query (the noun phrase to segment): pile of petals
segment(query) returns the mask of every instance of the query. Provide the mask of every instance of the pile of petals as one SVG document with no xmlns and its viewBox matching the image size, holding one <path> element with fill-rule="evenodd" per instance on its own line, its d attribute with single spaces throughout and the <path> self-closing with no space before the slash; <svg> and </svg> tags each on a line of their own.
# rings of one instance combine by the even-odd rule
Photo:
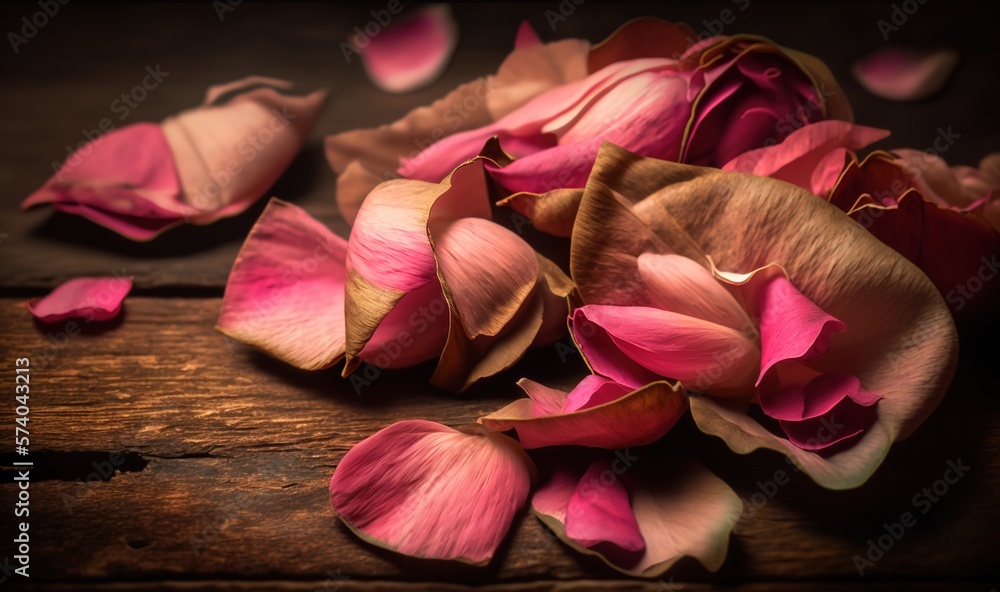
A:
<svg viewBox="0 0 1000 592">
<path fill-rule="evenodd" d="M 495 75 L 473 82 L 385 127 L 340 133 L 327 139 L 327 156 L 338 174 L 338 204 L 354 228 L 346 241 L 293 204 L 273 199 L 249 235 L 232 269 L 218 322 L 219 330 L 302 369 L 316 370 L 343 362 L 343 375 L 354 382 L 361 368 L 394 369 L 430 361 L 428 383 L 451 393 L 492 387 L 533 348 L 548 347 L 569 335 L 591 372 L 566 391 L 522 378 L 523 397 L 457 427 L 417 418 L 389 425 L 355 446 L 341 459 L 329 485 L 333 510 L 361 540 L 410 556 L 482 564 L 490 562 L 524 505 L 569 546 L 631 576 L 657 577 L 685 556 L 713 571 L 721 567 L 743 502 L 695 457 L 700 432 L 721 439 L 735 453 L 776 450 L 823 488 L 858 488 L 876 471 L 894 442 L 908 437 L 932 414 L 950 384 L 959 351 L 955 318 L 994 306 L 996 291 L 954 296 L 998 250 L 994 193 L 1000 183 L 995 155 L 976 168 L 953 168 L 913 150 L 857 154 L 889 132 L 856 124 L 835 80 L 820 60 L 748 35 L 697 40 L 689 28 L 650 18 L 629 22 L 599 46 L 572 39 L 543 44 L 527 26 L 518 32 L 516 47 Z M 477 95 L 476 109 L 449 125 L 455 106 Z M 519 233 L 518 217 L 528 218 L 537 232 Z M 676 430 L 681 421 L 698 430 Z"/>
</svg>

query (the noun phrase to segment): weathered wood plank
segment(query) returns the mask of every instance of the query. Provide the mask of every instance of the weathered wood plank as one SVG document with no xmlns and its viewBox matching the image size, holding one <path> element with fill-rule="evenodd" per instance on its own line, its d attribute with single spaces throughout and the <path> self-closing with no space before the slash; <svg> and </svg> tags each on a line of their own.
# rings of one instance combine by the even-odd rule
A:
<svg viewBox="0 0 1000 592">
<path fill-rule="evenodd" d="M 13 383 L 12 358 L 32 355 L 32 448 L 41 480 L 32 483 L 33 568 L 40 581 L 226 580 L 254 578 L 321 581 L 330 570 L 361 580 L 444 581 L 459 583 L 515 582 L 617 576 L 599 563 L 572 554 L 529 515 L 522 515 L 495 562 L 482 570 L 411 561 L 361 543 L 336 521 L 328 505 L 326 485 L 339 459 L 354 443 L 394 420 L 419 416 L 457 426 L 516 397 L 512 382 L 521 372 L 546 382 L 580 371 L 579 364 L 561 365 L 554 349 L 534 353 L 518 371 L 458 398 L 420 387 L 429 369 L 384 374 L 358 394 L 333 371 L 304 374 L 226 340 L 212 329 L 220 300 L 130 298 L 123 321 L 98 333 L 95 326 L 66 342 L 49 361 L 44 347 L 66 327 L 36 327 L 18 299 L 0 299 L 3 380 Z M 688 561 L 673 575 L 678 582 L 833 579 L 854 584 L 905 579 L 996 580 L 1000 575 L 994 559 L 1000 516 L 995 493 L 1000 480 L 1000 419 L 995 384 L 985 380 L 992 349 L 972 347 L 995 333 L 995 327 L 982 327 L 963 336 L 970 345 L 951 393 L 936 414 L 908 441 L 897 445 L 878 474 L 866 485 L 850 492 L 826 492 L 792 470 L 788 485 L 769 485 L 776 471 L 790 469 L 777 455 L 737 456 L 683 422 L 662 444 L 631 450 L 644 464 L 681 445 L 692 450 L 749 502 L 766 501 L 738 525 L 726 565 L 714 576 Z M 918 520 L 861 579 L 852 560 L 907 510 Z M 949 461 L 959 461 L 972 468 L 922 515 L 913 497 L 942 477 Z M 0 507 L 10 508 L 17 489 L 7 478 L 0 486 Z M 126 470 L 107 481 L 98 479 L 111 462 Z M 12 407 L 0 407 L 0 426 L 13 426 Z"/>
<path fill-rule="evenodd" d="M 334 177 L 322 156 L 321 141 L 327 133 L 390 122 L 417 105 L 428 104 L 458 84 L 493 71 L 508 51 L 520 20 L 527 19 L 548 39 L 576 36 L 599 40 L 628 18 L 648 13 L 690 23 L 700 33 L 756 33 L 825 59 L 842 84 L 860 123 L 890 128 L 894 136 L 879 146 L 931 148 L 943 127 L 960 136 L 947 146 L 946 157 L 954 163 L 973 164 L 997 147 L 992 143 L 1000 133 L 1000 119 L 990 116 L 1000 58 L 985 41 L 993 35 L 989 19 L 952 18 L 949 3 L 928 3 L 891 38 L 896 42 L 957 44 L 965 50 L 964 63 L 946 93 L 918 103 L 891 105 L 863 91 L 848 75 L 850 62 L 884 43 L 876 21 L 891 18 L 887 6 L 813 4 L 807 9 L 773 3 L 584 3 L 564 18 L 557 2 L 534 5 L 493 3 L 454 7 L 462 32 L 459 51 L 441 79 L 425 89 L 404 95 L 383 94 L 367 81 L 358 59 L 346 62 L 339 44 L 355 26 L 364 27 L 384 5 L 242 4 L 220 20 L 211 4 L 128 5 L 74 4 L 64 8 L 24 46 L 0 53 L 6 83 L 0 98 L 0 187 L 0 289 L 45 289 L 78 275 L 134 274 L 138 290 L 197 286 L 220 290 L 242 241 L 263 206 L 263 202 L 238 217 L 209 226 L 175 229 L 149 244 L 136 244 L 83 219 L 42 209 L 22 214 L 17 205 L 52 174 L 51 162 L 66 159 L 66 145 L 75 146 L 106 117 L 117 126 L 160 119 L 201 102 L 205 87 L 256 73 L 294 80 L 301 89 L 331 86 L 331 98 L 303 153 L 269 193 L 298 203 L 341 234 L 348 232 L 333 203 Z M 170 75 L 122 119 L 111 103 L 140 83 L 146 67 L 159 64 Z M 0 21 L 14 24 L 37 9 L 33 4 L 0 3 Z M 730 25 L 720 21 L 723 11 L 734 11 Z"/>
</svg>

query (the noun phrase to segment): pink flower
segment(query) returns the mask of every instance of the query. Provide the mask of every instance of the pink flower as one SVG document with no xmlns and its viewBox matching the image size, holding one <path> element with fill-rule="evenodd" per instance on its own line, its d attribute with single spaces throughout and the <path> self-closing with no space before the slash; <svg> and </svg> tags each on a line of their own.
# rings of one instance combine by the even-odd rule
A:
<svg viewBox="0 0 1000 592">
<path fill-rule="evenodd" d="M 821 485 L 834 488 L 854 487 L 864 481 L 881 461 L 892 441 L 907 436 L 939 402 L 954 370 L 956 332 L 944 302 L 925 275 L 842 214 L 797 187 L 776 180 L 644 159 L 611 144 L 603 146 L 573 228 L 571 270 L 583 303 L 572 315 L 572 332 L 593 371 L 633 389 L 666 377 L 702 394 L 690 398 L 693 416 L 703 431 L 721 436 L 739 453 L 765 446 L 786 453 Z M 752 402 L 785 434 L 778 437 L 745 413 Z M 905 351 L 906 365 L 894 359 Z"/>
<path fill-rule="evenodd" d="M 168 118 L 161 123 L 138 123 L 111 131 L 85 145 L 66 160 L 56 174 L 22 203 L 22 209 L 50 203 L 54 209 L 82 216 L 136 241 L 149 241 L 168 229 L 186 222 L 205 224 L 243 212 L 273 185 L 301 148 L 325 101 L 325 89 L 300 97 L 285 95 L 274 90 L 291 88 L 290 82 L 260 77 L 252 77 L 239 81 L 209 88 L 203 105 Z"/>
<path fill-rule="evenodd" d="M 431 383 L 446 390 L 462 391 L 476 381 L 512 366 L 530 346 L 551 344 L 564 333 L 571 282 L 552 262 L 539 255 L 520 237 L 490 220 L 490 194 L 482 157 L 463 164 L 441 183 L 398 180 L 379 185 L 362 207 L 349 241 L 337 236 L 295 206 L 274 199 L 250 233 L 230 274 L 219 322 L 219 330 L 303 369 L 319 369 L 346 358 L 345 377 L 366 362 L 380 369 L 404 367 L 439 358 Z M 350 379 L 358 385 L 369 379 L 363 371 Z M 486 152 L 499 153 L 492 144 Z"/>
</svg>

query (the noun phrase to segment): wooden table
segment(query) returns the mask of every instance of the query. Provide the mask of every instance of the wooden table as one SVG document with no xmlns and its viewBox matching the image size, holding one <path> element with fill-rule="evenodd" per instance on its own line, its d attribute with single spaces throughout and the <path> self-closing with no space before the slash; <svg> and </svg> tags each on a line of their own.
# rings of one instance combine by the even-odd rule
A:
<svg viewBox="0 0 1000 592">
<path fill-rule="evenodd" d="M 508 49 L 520 19 L 529 19 L 546 39 L 577 35 L 597 41 L 629 17 L 649 12 L 708 29 L 732 3 L 649 6 L 581 4 L 552 32 L 546 13 L 559 3 L 456 6 L 462 34 L 458 53 L 442 79 L 426 89 L 400 97 L 380 93 L 368 82 L 359 63 L 345 63 L 337 44 L 382 5 L 353 6 L 239 4 L 219 18 L 213 5 L 65 5 L 16 53 L 5 48 L 0 103 L 0 327 L 3 381 L 13 385 L 14 358 L 32 356 L 30 580 L 11 576 L 0 586 L 50 590 L 464 590 L 476 584 L 491 590 L 961 590 L 989 592 L 1000 587 L 1000 507 L 1000 401 L 997 397 L 995 321 L 962 328 L 962 359 L 953 387 L 935 415 L 910 440 L 896 445 L 881 469 L 867 485 L 845 493 L 822 490 L 798 473 L 737 527 L 723 570 L 709 575 L 695 561 L 684 561 L 661 581 L 630 581 L 556 542 L 535 518 L 522 513 L 492 565 L 479 569 L 409 560 L 361 543 L 335 519 L 325 489 L 338 460 L 356 442 L 396 419 L 422 417 L 453 425 L 466 423 L 516 397 L 513 381 L 521 375 L 557 382 L 581 371 L 579 359 L 562 363 L 554 350 L 535 352 L 519 369 L 456 399 L 422 387 L 428 367 L 386 374 L 358 394 L 333 371 L 302 373 L 224 338 L 213 329 L 226 276 L 243 238 L 264 206 L 211 226 L 178 228 L 147 244 L 136 244 L 79 218 L 43 211 L 20 213 L 17 204 L 51 174 L 50 165 L 110 113 L 111 101 L 140 82 L 145 67 L 158 65 L 170 74 L 121 124 L 157 119 L 199 102 L 206 86 L 256 73 L 290 79 L 305 89 L 330 86 L 331 100 L 302 154 L 270 193 L 301 205 L 340 234 L 348 231 L 333 202 L 334 177 L 321 155 L 324 134 L 387 122 L 443 94 L 458 83 L 493 71 Z M 892 6 L 781 5 L 752 3 L 723 31 L 759 33 L 827 60 L 849 94 L 859 122 L 891 128 L 894 136 L 879 147 L 928 147 L 948 125 L 961 136 L 944 156 L 954 163 L 971 164 L 998 147 L 997 76 L 1000 60 L 989 19 L 946 3 L 922 3 L 890 39 L 927 39 L 960 46 L 966 59 L 946 94 L 918 104 L 890 104 L 865 94 L 847 74 L 850 62 L 885 43 L 876 22 L 891 19 Z M 73 276 L 134 274 L 135 288 L 120 319 L 70 337 L 34 323 L 22 303 Z M 744 498 L 750 500 L 786 462 L 775 454 L 735 455 L 685 421 L 667 438 L 684 442 Z M 917 513 L 917 521 L 862 578 L 853 560 L 906 511 Z M 14 567 L 12 510 L 19 490 L 8 467 L 0 486 L 3 526 L 0 567 Z M 922 515 L 913 498 L 959 460 L 972 468 Z M 0 407 L 4 465 L 11 466 L 14 401 L 11 395 Z M 2 4 L 0 24 L 15 31 L 39 6 Z"/>
</svg>

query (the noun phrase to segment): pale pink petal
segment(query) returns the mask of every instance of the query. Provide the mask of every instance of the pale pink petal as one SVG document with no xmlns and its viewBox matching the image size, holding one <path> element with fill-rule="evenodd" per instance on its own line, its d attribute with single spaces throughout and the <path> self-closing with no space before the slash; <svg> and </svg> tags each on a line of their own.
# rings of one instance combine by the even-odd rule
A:
<svg viewBox="0 0 1000 592">
<path fill-rule="evenodd" d="M 891 150 L 900 159 L 899 163 L 910 177 L 914 185 L 920 192 L 922 196 L 934 202 L 940 206 L 950 208 L 959 208 L 968 206 L 983 195 L 968 195 L 962 185 L 945 160 L 935 153 L 903 148 Z"/>
<path fill-rule="evenodd" d="M 565 514 L 565 535 L 574 541 L 585 547 L 594 547 L 602 543 L 611 543 L 625 550 L 635 552 L 644 550 L 645 544 L 629 502 L 628 494 L 621 479 L 616 478 L 610 462 L 606 458 L 591 464 L 587 471 L 580 480 L 568 502 Z M 615 476 L 608 484 L 602 474 Z"/>
<path fill-rule="evenodd" d="M 343 357 L 345 345 L 344 292 L 347 242 L 293 204 L 273 198 L 244 242 L 228 279 L 217 328 L 228 336 L 258 348 L 273 356 L 303 369 L 316 369 L 328 367 Z"/>
<path fill-rule="evenodd" d="M 708 269 L 688 257 L 671 254 L 663 255 L 644 253 L 638 257 L 638 271 L 648 286 L 651 300 L 655 307 L 708 321 L 750 334 L 756 333 L 752 322 L 733 296 L 725 289 Z"/>
<path fill-rule="evenodd" d="M 72 318 L 83 319 L 87 321 L 105 321 L 116 317 L 120 312 L 123 301 L 131 289 L 133 277 L 129 276 L 116 277 L 74 278 L 62 284 L 45 297 L 31 300 L 26 305 L 33 316 L 43 323 L 52 323 Z"/>
<path fill-rule="evenodd" d="M 650 459 L 623 450 L 607 465 L 594 478 L 593 467 L 584 475 L 585 466 L 566 463 L 552 469 L 549 478 L 532 495 L 532 508 L 537 517 L 565 542 L 579 552 L 597 556 L 612 568 L 631 576 L 658 577 L 684 556 L 694 557 L 712 572 L 718 570 L 725 560 L 730 534 L 744 509 L 741 500 L 727 485 L 698 463 L 687 461 Z M 599 496 L 625 488 L 644 549 L 633 551 L 612 545 L 599 545 L 589 548 L 569 534 L 574 515 L 569 508 L 577 493 L 589 487 Z M 610 524 L 593 524 L 590 528 L 598 532 L 619 532 L 624 507 L 619 500 L 616 514 L 590 512 L 587 516 L 592 521 L 608 520 Z"/>
<path fill-rule="evenodd" d="M 490 560 L 509 528 L 516 512 L 526 501 L 535 467 L 517 442 L 503 435 L 478 427 L 463 432 L 424 420 L 398 422 L 378 432 L 351 449 L 339 463 L 330 483 L 331 502 L 339 517 L 356 533 L 368 542 L 404 554 L 423 558 L 456 560 L 476 564 L 485 564 Z"/>
<path fill-rule="evenodd" d="M 748 151 L 738 156 L 724 165 L 723 170 L 766 176 L 788 182 L 821 195 L 834 186 L 844 166 L 847 150 L 859 150 L 877 141 L 889 136 L 889 131 L 836 120 L 827 120 L 806 125 L 793 132 L 781 143 Z"/>
<path fill-rule="evenodd" d="M 251 77 L 225 86 L 227 91 L 244 90 L 224 103 L 212 103 L 184 111 L 163 121 L 161 125 L 174 156 L 183 191 L 183 202 L 199 210 L 190 220 L 198 224 L 207 224 L 224 217 L 235 215 L 245 210 L 274 184 L 298 153 L 319 115 L 327 96 L 327 90 L 319 90 L 304 96 L 286 95 L 269 86 L 252 88 L 262 82 L 260 77 Z M 280 80 L 282 90 L 291 84 Z"/>
<path fill-rule="evenodd" d="M 618 387 L 604 379 L 584 379 L 570 402 L 570 394 L 543 386 L 524 378 L 517 384 L 529 394 L 529 399 L 521 399 L 478 420 L 487 427 L 499 431 L 516 430 L 520 441 L 525 448 L 537 448 L 549 446 L 575 445 L 612 449 L 649 444 L 659 439 L 674 425 L 687 409 L 687 397 L 679 384 L 656 381 L 635 390 Z M 586 403 L 579 405 L 577 399 L 588 397 Z"/>
<path fill-rule="evenodd" d="M 445 4 L 430 4 L 419 9 L 410 14 L 390 15 L 386 18 L 399 18 L 398 22 L 390 22 L 374 36 L 355 36 L 352 41 L 359 50 L 366 70 L 374 83 L 385 92 L 402 93 L 418 89 L 435 81 L 442 73 L 453 55 L 457 42 L 457 24 L 452 16 L 450 7 Z"/>
<path fill-rule="evenodd" d="M 703 392 L 722 394 L 731 390 L 743 391 L 752 386 L 759 369 L 760 351 L 748 336 L 727 327 L 685 315 L 646 307 L 623 307 L 599 305 L 587 305 L 575 310 L 573 317 L 573 330 L 582 352 L 595 371 L 607 375 L 606 365 L 614 365 L 615 353 L 606 351 L 582 332 L 585 321 L 596 326 L 595 333 L 605 333 L 618 351 L 655 374 L 680 381 L 690 388 Z"/>
<path fill-rule="evenodd" d="M 959 60 L 959 53 L 954 49 L 923 50 L 889 46 L 881 49 L 854 64 L 851 71 L 860 84 L 870 92 L 882 98 L 897 101 L 914 101 L 926 98 L 939 91 L 947 81 Z"/>
<path fill-rule="evenodd" d="M 479 335 L 495 336 L 508 325 L 536 284 L 539 272 L 539 264 L 533 249 L 515 233 L 489 220 L 471 217 L 454 220 L 435 220 L 430 223 L 429 230 L 438 264 L 438 272 L 448 289 L 467 336 L 471 339 Z"/>
</svg>

